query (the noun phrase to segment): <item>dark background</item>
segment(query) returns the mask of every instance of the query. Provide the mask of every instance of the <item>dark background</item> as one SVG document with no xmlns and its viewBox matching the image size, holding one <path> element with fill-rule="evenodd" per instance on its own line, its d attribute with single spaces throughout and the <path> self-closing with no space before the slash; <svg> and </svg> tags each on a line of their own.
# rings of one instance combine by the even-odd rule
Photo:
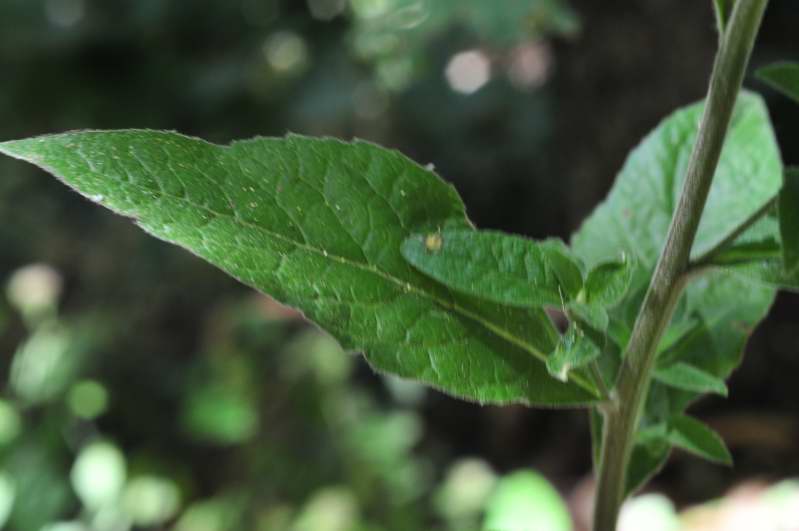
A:
<svg viewBox="0 0 799 531">
<path fill-rule="evenodd" d="M 95 440 L 109 440 L 125 457 L 129 477 L 156 477 L 180 490 L 182 503 L 154 524 L 139 520 L 140 527 L 195 529 L 186 515 L 201 508 L 223 523 L 206 529 L 324 529 L 309 522 L 319 499 L 358 513 L 358 529 L 474 529 L 478 509 L 448 507 L 446 472 L 466 457 L 498 474 L 532 465 L 568 495 L 590 471 L 590 444 L 585 413 L 476 406 L 374 376 L 361 360 L 341 353 L 319 332 L 185 252 L 147 237 L 128 222 L 92 205 L 35 169 L 4 158 L 0 163 L 0 283 L 31 262 L 47 263 L 63 281 L 63 292 L 47 314 L 28 316 L 9 300 L 0 301 L 0 374 L 7 382 L 1 396 L 20 424 L 4 442 L 0 414 L 0 472 L 17 485 L 9 529 L 36 530 L 48 522 L 81 520 L 105 530 L 70 476 L 76 457 Z M 0 140 L 85 128 L 169 128 L 217 142 L 258 135 L 306 134 L 364 138 L 398 149 L 421 163 L 430 163 L 461 192 L 476 225 L 533 236 L 568 236 L 605 195 L 629 150 L 670 111 L 704 96 L 717 39 L 710 1 L 543 2 L 534 24 L 489 31 L 454 16 L 434 28 L 374 30 L 358 13 L 369 0 L 206 0 L 169 2 L 158 0 L 4 0 L 0 6 Z M 799 303 L 795 295 L 781 295 L 769 318 L 753 335 L 743 364 L 730 381 L 730 399 L 705 398 L 691 410 L 721 432 L 734 452 L 736 468 L 726 470 L 677 453 L 653 485 L 682 506 L 719 496 L 741 479 L 756 477 L 774 480 L 799 474 L 799 397 L 796 331 Z M 752 62 L 752 70 L 774 60 L 799 58 L 799 8 L 793 0 L 772 0 Z M 785 162 L 799 164 L 799 107 L 750 77 L 746 84 L 766 97 Z M 453 92 L 444 73 L 454 53 L 482 49 L 494 67 L 491 81 L 471 95 Z M 526 87 L 506 76 L 522 46 L 549 67 Z M 79 385 L 88 382 L 107 393 L 107 406 L 91 414 L 81 413 Z M 14 367 L 23 352 L 46 370 L 38 383 L 18 383 Z M 374 44 L 391 31 L 402 37 L 391 46 Z M 68 338 L 47 349 L 33 339 Z"/>
</svg>

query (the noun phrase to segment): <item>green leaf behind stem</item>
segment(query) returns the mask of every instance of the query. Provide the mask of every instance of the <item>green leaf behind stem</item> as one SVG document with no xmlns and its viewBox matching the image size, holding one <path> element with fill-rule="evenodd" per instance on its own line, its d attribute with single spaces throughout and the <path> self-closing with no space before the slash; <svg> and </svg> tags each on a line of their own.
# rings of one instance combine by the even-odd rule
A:
<svg viewBox="0 0 799 531">
<path fill-rule="evenodd" d="M 704 107 L 701 103 L 678 110 L 662 122 L 631 152 L 606 200 L 597 208 L 572 237 L 573 252 L 591 269 L 624 253 L 634 258 L 635 266 L 630 286 L 623 301 L 610 311 L 609 335 L 623 348 L 627 341 L 667 234 L 682 187 Z M 686 288 L 664 339 L 670 338 L 662 353 L 669 364 L 685 364 L 720 382 L 739 364 L 746 341 L 754 327 L 768 312 L 776 292 L 774 287 L 726 271 L 712 270 L 694 279 Z M 760 96 L 744 92 L 739 97 L 692 251 L 692 257 L 699 257 L 715 250 L 738 232 L 743 223 L 765 208 L 777 195 L 782 185 L 782 163 L 767 111 Z M 699 389 L 687 390 L 656 380 L 651 385 L 643 420 L 644 425 L 654 425 L 682 412 L 699 394 Z M 639 447 L 633 454 L 631 488 L 662 465 L 669 451 L 659 447 Z M 721 390 L 717 385 L 702 390 Z"/>
</svg>

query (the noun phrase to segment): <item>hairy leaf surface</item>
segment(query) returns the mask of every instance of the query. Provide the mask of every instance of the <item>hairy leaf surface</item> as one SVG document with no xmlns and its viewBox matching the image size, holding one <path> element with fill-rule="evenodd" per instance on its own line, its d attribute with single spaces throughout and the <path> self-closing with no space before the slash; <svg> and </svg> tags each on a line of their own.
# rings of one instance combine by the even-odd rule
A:
<svg viewBox="0 0 799 531">
<path fill-rule="evenodd" d="M 555 240 L 536 242 L 526 238 L 493 231 L 449 230 L 415 235 L 406 240 L 402 246 L 403 256 L 420 271 L 459 292 L 507 305 L 523 307 L 538 307 L 547 305 L 559 307 L 575 298 L 582 287 L 583 281 L 580 268 L 568 255 L 568 250 L 562 242 Z"/>
<path fill-rule="evenodd" d="M 345 348 L 360 350 L 374 368 L 424 382 L 454 395 L 482 402 L 572 405 L 594 401 L 592 393 L 575 384 L 558 382 L 549 376 L 543 361 L 556 346 L 559 336 L 543 310 L 507 308 L 454 293 L 414 270 L 399 253 L 402 242 L 412 234 L 471 228 L 457 193 L 433 174 L 399 154 L 364 142 L 346 143 L 335 140 L 291 136 L 284 139 L 260 138 L 219 146 L 170 132 L 126 131 L 68 133 L 0 144 L 0 151 L 42 167 L 90 199 L 132 219 L 148 233 L 188 249 L 248 285 L 302 311 L 341 342 Z"/>
</svg>

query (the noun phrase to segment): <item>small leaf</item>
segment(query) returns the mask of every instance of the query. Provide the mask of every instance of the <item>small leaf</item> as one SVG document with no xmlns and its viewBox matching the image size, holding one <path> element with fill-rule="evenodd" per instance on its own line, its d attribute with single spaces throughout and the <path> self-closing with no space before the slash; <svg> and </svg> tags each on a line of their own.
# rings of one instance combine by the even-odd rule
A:
<svg viewBox="0 0 799 531">
<path fill-rule="evenodd" d="M 578 265 L 568 254 L 568 250 L 562 242 L 552 240 L 537 242 L 521 237 L 493 231 L 454 230 L 413 235 L 402 244 L 402 255 L 417 269 L 454 290 L 497 303 L 520 307 L 560 306 L 576 297 L 582 286 L 582 274 Z"/>
<path fill-rule="evenodd" d="M 799 267 L 799 168 L 788 168 L 785 173 L 785 184 L 779 195 L 778 206 L 780 233 L 782 241 L 783 259 L 786 271 L 793 271 Z"/>
<path fill-rule="evenodd" d="M 756 76 L 773 88 L 799 103 L 799 63 L 793 62 L 781 61 L 761 68 L 756 72 Z"/>
<path fill-rule="evenodd" d="M 625 296 L 629 290 L 636 264 L 624 254 L 620 261 L 602 263 L 590 271 L 585 282 L 584 290 L 586 301 L 590 304 L 598 304 L 608 308 L 617 305 Z"/>
<path fill-rule="evenodd" d="M 623 253 L 634 260 L 639 273 L 634 276 L 632 290 L 636 292 L 637 284 L 646 284 L 663 247 L 675 207 L 680 197 L 688 163 L 705 105 L 701 103 L 679 109 L 664 120 L 630 153 L 607 199 L 595 209 L 572 238 L 574 253 L 590 268 L 616 259 Z M 692 251 L 692 256 L 699 256 L 718 245 L 737 229 L 742 221 L 752 216 L 777 195 L 782 186 L 783 172 L 780 154 L 766 106 L 760 96 L 744 91 L 739 96 Z"/>
<path fill-rule="evenodd" d="M 698 456 L 711 461 L 727 465 L 732 465 L 732 457 L 723 440 L 717 433 L 698 420 L 686 415 L 676 415 L 668 420 L 668 439 L 672 444 Z"/>
<path fill-rule="evenodd" d="M 678 362 L 668 366 L 656 369 L 654 373 L 654 378 L 663 383 L 676 388 L 701 393 L 712 392 L 727 397 L 728 391 L 724 381 L 711 374 L 684 362 Z"/>
<path fill-rule="evenodd" d="M 637 433 L 627 473 L 627 494 L 631 494 L 650 479 L 665 463 L 672 445 L 714 462 L 730 465 L 733 459 L 719 435 L 699 421 L 686 415 L 674 415 L 666 421 L 647 426 Z"/>
<path fill-rule="evenodd" d="M 572 323 L 562 338 L 553 354 L 548 357 L 546 365 L 550 375 L 561 381 L 567 381 L 570 371 L 584 366 L 599 357 L 601 351 L 584 333 L 576 324 Z"/>
<path fill-rule="evenodd" d="M 686 169 L 695 143 L 704 105 L 698 104 L 678 110 L 664 120 L 630 153 L 609 194 L 572 237 L 573 252 L 589 269 L 624 254 L 635 258 L 636 268 L 628 293 L 623 301 L 610 312 L 608 335 L 622 348 L 626 345 L 648 284 L 663 246 L 683 185 Z M 691 255 L 694 259 L 702 257 L 736 234 L 742 224 L 772 203 L 782 187 L 784 167 L 766 106 L 760 96 L 744 91 L 739 95 Z M 776 295 L 775 286 L 726 271 L 711 270 L 688 284 L 678 304 L 681 320 L 689 317 L 699 322 L 698 327 L 662 353 L 672 362 L 683 361 L 723 380 L 739 364 L 747 340 L 753 329 L 766 315 Z M 644 419 L 654 421 L 682 412 L 699 394 L 670 387 L 654 380 L 650 395 L 663 393 L 663 400 L 647 401 Z M 778 229 L 768 234 L 768 238 L 779 238 Z M 745 243 L 762 242 L 763 238 Z"/>
<path fill-rule="evenodd" d="M 413 269 L 402 257 L 399 246 L 412 234 L 425 234 L 452 229 L 473 230 L 457 193 L 433 173 L 395 152 L 366 143 L 290 136 L 284 139 L 258 138 L 222 146 L 170 132 L 132 130 L 78 132 L 0 143 L 0 152 L 39 165 L 88 198 L 132 219 L 150 235 L 186 248 L 246 284 L 301 310 L 339 341 L 344 348 L 360 351 L 375 369 L 423 382 L 453 395 L 485 403 L 576 405 L 594 402 L 593 386 L 577 373 L 568 385 L 551 379 L 545 367 L 546 355 L 555 349 L 559 337 L 544 310 L 508 308 L 454 293 Z"/>
<path fill-rule="evenodd" d="M 607 329 L 609 322 L 609 318 L 606 309 L 598 304 L 589 304 L 577 302 L 573 302 L 566 305 L 567 314 L 570 319 L 576 319 L 593 328 L 597 331 L 603 333 Z"/>
</svg>

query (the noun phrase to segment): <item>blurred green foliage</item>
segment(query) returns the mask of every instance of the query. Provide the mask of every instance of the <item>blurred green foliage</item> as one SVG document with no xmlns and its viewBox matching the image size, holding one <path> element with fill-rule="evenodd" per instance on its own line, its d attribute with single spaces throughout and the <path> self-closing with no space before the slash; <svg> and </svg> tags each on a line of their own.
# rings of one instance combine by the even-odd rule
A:
<svg viewBox="0 0 799 531">
<path fill-rule="evenodd" d="M 256 296 L 187 254 L 148 239 L 127 222 L 108 216 L 33 171 L 4 159 L 0 164 L 0 280 L 6 289 L 0 300 L 0 348 L 3 352 L 0 393 L 0 521 L 15 531 L 91 531 L 170 528 L 185 531 L 248 529 L 302 531 L 481 530 L 485 505 L 498 481 L 492 466 L 478 458 L 458 459 L 456 449 L 426 433 L 421 411 L 427 393 L 414 383 L 375 377 L 325 335 L 264 297 Z M 524 0 L 500 11 L 482 1 L 394 0 L 200 0 L 192 3 L 155 0 L 9 0 L 0 4 L 0 138 L 80 128 L 141 127 L 176 129 L 217 141 L 290 130 L 311 134 L 354 135 L 400 147 L 438 144 L 436 153 L 414 153 L 446 168 L 478 202 L 491 200 L 482 173 L 511 168 L 537 151 L 545 168 L 544 146 L 550 132 L 549 35 L 572 36 L 580 24 L 564 0 Z M 454 89 L 471 68 L 453 60 L 464 53 L 486 71 L 468 98 Z M 485 160 L 476 149 L 488 133 L 503 146 Z"/>
<path fill-rule="evenodd" d="M 414 451 L 423 436 L 421 419 L 416 409 L 424 392 L 417 384 L 387 380 L 383 391 L 393 397 L 388 406 L 355 378 L 356 358 L 342 351 L 332 339 L 261 296 L 249 295 L 218 307 L 196 355 L 186 359 L 183 379 L 170 381 L 175 395 L 161 409 L 138 406 L 140 417 L 157 417 L 174 408 L 174 432 L 155 435 L 144 443 L 125 447 L 123 440 L 115 441 L 114 422 L 124 422 L 124 392 L 142 393 L 147 390 L 115 385 L 99 366 L 112 340 L 92 333 L 102 321 L 57 314 L 58 290 L 48 293 L 19 291 L 20 282 L 41 287 L 59 276 L 57 272 L 41 264 L 17 270 L 8 283 L 18 291 L 10 300 L 20 316 L 30 313 L 32 303 L 48 317 L 33 321 L 12 362 L 11 379 L 0 405 L 0 516 L 15 530 L 92 530 L 155 529 L 171 521 L 177 530 L 282 529 L 297 531 L 370 531 L 408 529 L 478 530 L 489 494 L 507 499 L 501 503 L 529 511 L 533 500 L 545 505 L 558 497 L 543 479 L 536 477 L 519 487 L 498 481 L 489 464 L 475 458 L 453 462 L 448 471 L 436 471 L 434 462 Z"/>
</svg>

